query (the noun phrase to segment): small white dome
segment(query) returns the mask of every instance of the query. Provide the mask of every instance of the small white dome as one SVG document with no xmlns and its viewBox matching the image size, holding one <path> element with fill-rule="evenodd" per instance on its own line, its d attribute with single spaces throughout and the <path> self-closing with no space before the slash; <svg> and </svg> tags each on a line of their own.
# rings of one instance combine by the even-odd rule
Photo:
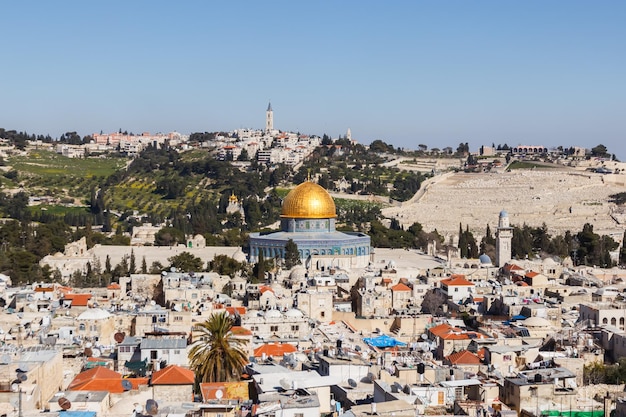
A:
<svg viewBox="0 0 626 417">
<path fill-rule="evenodd" d="M 307 272 L 305 267 L 301 265 L 298 265 L 293 268 L 289 276 L 290 281 L 295 282 L 304 280 L 306 277 L 306 272 Z"/>
<path fill-rule="evenodd" d="M 240 249 L 239 249 L 232 256 L 235 261 L 240 262 L 246 262 L 247 260 L 246 256 L 242 250 Z"/>
<path fill-rule="evenodd" d="M 523 321 L 523 326 L 526 327 L 552 327 L 552 326 L 551 322 L 546 319 L 539 317 L 531 317 Z"/>
<path fill-rule="evenodd" d="M 285 314 L 286 317 L 300 318 L 303 317 L 303 313 L 300 310 L 296 309 L 291 309 L 285 312 Z"/>
<path fill-rule="evenodd" d="M 282 318 L 282 314 L 277 310 L 270 310 L 265 313 L 265 317 L 268 318 Z"/>
<path fill-rule="evenodd" d="M 85 311 L 78 316 L 76 320 L 97 320 L 106 319 L 112 315 L 107 311 L 99 308 L 90 308 Z"/>
</svg>

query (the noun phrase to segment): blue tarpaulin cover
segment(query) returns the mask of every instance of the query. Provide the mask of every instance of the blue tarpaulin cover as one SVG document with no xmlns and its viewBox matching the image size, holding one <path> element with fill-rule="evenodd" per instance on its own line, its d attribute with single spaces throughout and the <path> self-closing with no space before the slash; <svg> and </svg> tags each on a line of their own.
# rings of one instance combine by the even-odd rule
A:
<svg viewBox="0 0 626 417">
<path fill-rule="evenodd" d="M 383 334 L 379 336 L 374 338 L 364 338 L 363 340 L 369 345 L 380 348 L 400 346 L 405 346 L 406 344 L 395 339 L 389 336 Z"/>
</svg>

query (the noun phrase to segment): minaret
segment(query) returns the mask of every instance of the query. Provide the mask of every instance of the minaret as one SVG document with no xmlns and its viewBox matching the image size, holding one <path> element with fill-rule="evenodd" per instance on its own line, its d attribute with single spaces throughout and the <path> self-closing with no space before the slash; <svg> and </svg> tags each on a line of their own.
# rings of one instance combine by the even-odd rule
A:
<svg viewBox="0 0 626 417">
<path fill-rule="evenodd" d="M 273 126 L 273 111 L 271 105 L 271 101 L 268 105 L 266 113 L 266 122 L 265 133 L 269 133 L 274 129 Z"/>
<path fill-rule="evenodd" d="M 511 251 L 511 245 L 513 234 L 513 228 L 509 224 L 509 220 L 508 213 L 504 210 L 500 211 L 498 227 L 496 231 L 496 265 L 499 267 L 503 267 L 512 258 Z"/>
<path fill-rule="evenodd" d="M 349 142 L 350 141 L 352 140 L 351 131 L 351 129 L 349 128 L 347 129 L 346 138 Z"/>
</svg>

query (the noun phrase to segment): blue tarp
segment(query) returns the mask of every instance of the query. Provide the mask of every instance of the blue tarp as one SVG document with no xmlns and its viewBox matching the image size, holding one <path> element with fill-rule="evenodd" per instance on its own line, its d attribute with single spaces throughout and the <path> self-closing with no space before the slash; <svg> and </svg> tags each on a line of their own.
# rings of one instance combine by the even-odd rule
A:
<svg viewBox="0 0 626 417">
<path fill-rule="evenodd" d="M 523 320 L 527 319 L 527 317 L 523 315 L 519 314 L 521 315 L 516 315 L 511 318 L 511 320 Z"/>
<path fill-rule="evenodd" d="M 406 346 L 406 343 L 401 342 L 389 336 L 383 334 L 375 338 L 363 338 L 364 342 L 372 346 L 380 348 L 399 346 Z"/>
</svg>

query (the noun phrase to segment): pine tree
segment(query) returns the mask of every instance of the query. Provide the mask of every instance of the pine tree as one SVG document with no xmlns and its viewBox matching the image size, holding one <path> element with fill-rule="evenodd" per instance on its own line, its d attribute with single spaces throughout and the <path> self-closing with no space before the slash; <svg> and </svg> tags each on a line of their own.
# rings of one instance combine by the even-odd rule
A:
<svg viewBox="0 0 626 417">
<path fill-rule="evenodd" d="M 105 273 L 110 274 L 111 274 L 112 270 L 111 260 L 109 255 L 106 256 L 105 265 Z"/>
<path fill-rule="evenodd" d="M 141 272 L 143 274 L 147 274 L 148 270 L 147 268 L 147 264 L 145 256 L 144 255 L 142 259 Z"/>
<path fill-rule="evenodd" d="M 290 269 L 297 265 L 301 264 L 301 260 L 297 244 L 292 240 L 294 239 L 289 239 L 285 246 L 285 268 Z"/>
<path fill-rule="evenodd" d="M 135 250 L 131 249 L 130 259 L 129 268 L 128 267 L 129 274 L 135 274 L 136 272 L 136 263 L 134 251 Z"/>
</svg>

